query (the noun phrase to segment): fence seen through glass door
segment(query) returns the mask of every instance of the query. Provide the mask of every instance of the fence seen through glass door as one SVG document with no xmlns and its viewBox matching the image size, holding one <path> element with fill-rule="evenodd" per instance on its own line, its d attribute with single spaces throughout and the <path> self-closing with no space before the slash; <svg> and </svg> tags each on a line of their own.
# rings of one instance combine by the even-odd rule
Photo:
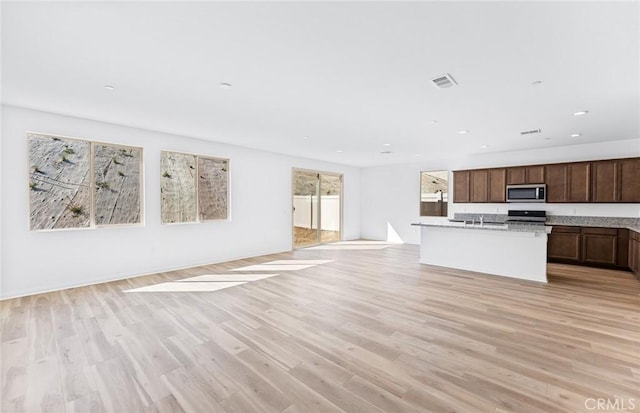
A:
<svg viewBox="0 0 640 413">
<path fill-rule="evenodd" d="M 321 242 L 332 242 L 340 240 L 341 208 L 341 176 L 335 175 L 326 175 L 320 174 L 320 197 L 321 209 L 320 232 Z"/>
<path fill-rule="evenodd" d="M 337 174 L 330 174 L 311 171 L 293 170 L 293 239 L 294 249 L 326 242 L 337 241 L 341 239 L 341 222 L 342 176 Z"/>
</svg>

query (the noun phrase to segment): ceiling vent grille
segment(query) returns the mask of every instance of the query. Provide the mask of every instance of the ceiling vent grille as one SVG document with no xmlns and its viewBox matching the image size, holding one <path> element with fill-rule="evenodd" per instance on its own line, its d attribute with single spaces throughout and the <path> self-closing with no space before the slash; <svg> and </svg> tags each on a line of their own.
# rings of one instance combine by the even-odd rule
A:
<svg viewBox="0 0 640 413">
<path fill-rule="evenodd" d="M 453 86 L 457 85 L 456 81 L 452 78 L 450 74 L 446 73 L 442 75 L 435 78 L 431 79 L 432 84 L 438 89 L 449 88 Z"/>
<path fill-rule="evenodd" d="M 525 135 L 541 133 L 541 129 L 535 129 L 537 130 L 532 130 L 520 132 L 521 135 Z"/>
</svg>

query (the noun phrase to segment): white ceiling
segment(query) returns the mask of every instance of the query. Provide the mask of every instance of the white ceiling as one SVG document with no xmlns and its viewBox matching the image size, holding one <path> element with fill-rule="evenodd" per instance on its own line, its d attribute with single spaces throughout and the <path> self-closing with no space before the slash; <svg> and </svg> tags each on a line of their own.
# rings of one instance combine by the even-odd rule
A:
<svg viewBox="0 0 640 413">
<path fill-rule="evenodd" d="M 640 2 L 623 2 L 282 2 L 111 3 L 3 2 L 2 7 L 2 99 L 3 103 L 358 166 L 367 166 L 483 153 L 640 138 Z M 429 80 L 448 71 L 460 85 L 439 91 Z M 542 134 L 521 136 L 520 131 L 542 129 Z M 224 81 L 234 86 L 226 90 L 217 86 Z M 572 116 L 578 110 L 589 110 L 586 116 Z"/>
</svg>

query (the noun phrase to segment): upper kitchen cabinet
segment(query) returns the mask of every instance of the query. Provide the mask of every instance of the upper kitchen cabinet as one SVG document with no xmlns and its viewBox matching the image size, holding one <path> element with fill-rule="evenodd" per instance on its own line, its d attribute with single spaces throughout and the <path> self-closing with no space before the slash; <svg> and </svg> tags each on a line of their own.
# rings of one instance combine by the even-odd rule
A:
<svg viewBox="0 0 640 413">
<path fill-rule="evenodd" d="M 547 184 L 546 203 L 640 203 L 640 158 L 634 158 L 538 165 L 458 171 L 454 172 L 454 202 L 495 203 L 505 202 L 506 185 L 531 184 Z"/>
<path fill-rule="evenodd" d="M 479 203 L 483 203 L 487 202 L 488 198 L 488 190 L 489 186 L 488 177 L 488 171 L 484 169 L 482 170 L 475 170 L 471 171 L 470 176 L 470 202 Z"/>
<path fill-rule="evenodd" d="M 545 167 L 545 180 L 547 187 L 546 202 L 555 203 L 567 202 L 567 164 L 552 164 Z"/>
<path fill-rule="evenodd" d="M 506 168 L 496 168 L 492 169 L 484 169 L 465 171 L 454 171 L 454 202 L 459 203 L 485 203 L 489 202 L 496 203 L 503 203 L 506 199 Z"/>
<path fill-rule="evenodd" d="M 545 165 L 545 180 L 547 187 L 547 197 L 546 201 L 550 203 L 560 203 L 564 202 L 581 203 L 590 202 L 590 177 L 591 163 L 587 162 L 579 163 L 557 164 Z"/>
<path fill-rule="evenodd" d="M 543 165 L 533 165 L 527 166 L 515 167 L 507 168 L 507 185 L 522 184 L 541 184 L 545 182 L 544 170 L 545 166 Z"/>
<path fill-rule="evenodd" d="M 607 203 L 619 202 L 636 203 L 640 202 L 640 158 L 628 158 L 630 159 L 609 160 L 592 162 L 592 198 L 592 202 Z"/>
<path fill-rule="evenodd" d="M 466 203 L 470 202 L 470 171 L 453 171 L 454 187 L 454 198 L 453 203 Z"/>
<path fill-rule="evenodd" d="M 618 188 L 618 166 L 616 160 L 609 160 L 605 161 L 598 161 L 592 163 L 593 172 L 592 177 L 592 190 L 593 192 L 592 201 L 603 203 L 616 201 L 616 192 Z"/>
<path fill-rule="evenodd" d="M 573 163 L 567 164 L 567 201 L 579 203 L 586 202 L 590 202 L 591 190 L 590 179 L 591 163 L 584 162 L 582 163 Z"/>
<path fill-rule="evenodd" d="M 635 203 L 640 202 L 640 158 L 632 158 L 628 159 L 623 159 L 619 161 L 620 175 L 620 182 L 619 201 L 624 202 Z"/>
<path fill-rule="evenodd" d="M 488 202 L 495 203 L 502 203 L 506 202 L 506 168 L 497 168 L 495 169 L 488 169 Z"/>
</svg>

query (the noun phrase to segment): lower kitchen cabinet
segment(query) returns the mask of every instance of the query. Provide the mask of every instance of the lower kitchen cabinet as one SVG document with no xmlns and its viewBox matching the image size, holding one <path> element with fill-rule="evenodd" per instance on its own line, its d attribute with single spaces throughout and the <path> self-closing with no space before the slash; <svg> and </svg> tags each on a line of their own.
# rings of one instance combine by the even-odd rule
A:
<svg viewBox="0 0 640 413">
<path fill-rule="evenodd" d="M 553 226 L 552 231 L 548 236 L 548 251 L 547 255 L 549 261 L 551 261 L 578 264 L 581 260 L 581 234 L 580 227 L 560 226 Z"/>
<path fill-rule="evenodd" d="M 640 232 L 629 231 L 628 256 L 628 265 L 631 270 L 638 279 L 640 279 Z"/>
<path fill-rule="evenodd" d="M 625 269 L 629 269 L 629 231 L 625 229 L 589 227 L 554 226 L 548 237 L 548 261 L 580 265 Z M 640 266 L 640 254 L 636 260 Z M 640 235 L 637 241 L 640 245 Z"/>
<path fill-rule="evenodd" d="M 582 261 L 586 264 L 602 264 L 614 266 L 617 265 L 618 256 L 618 230 L 610 228 L 581 228 Z"/>
</svg>

